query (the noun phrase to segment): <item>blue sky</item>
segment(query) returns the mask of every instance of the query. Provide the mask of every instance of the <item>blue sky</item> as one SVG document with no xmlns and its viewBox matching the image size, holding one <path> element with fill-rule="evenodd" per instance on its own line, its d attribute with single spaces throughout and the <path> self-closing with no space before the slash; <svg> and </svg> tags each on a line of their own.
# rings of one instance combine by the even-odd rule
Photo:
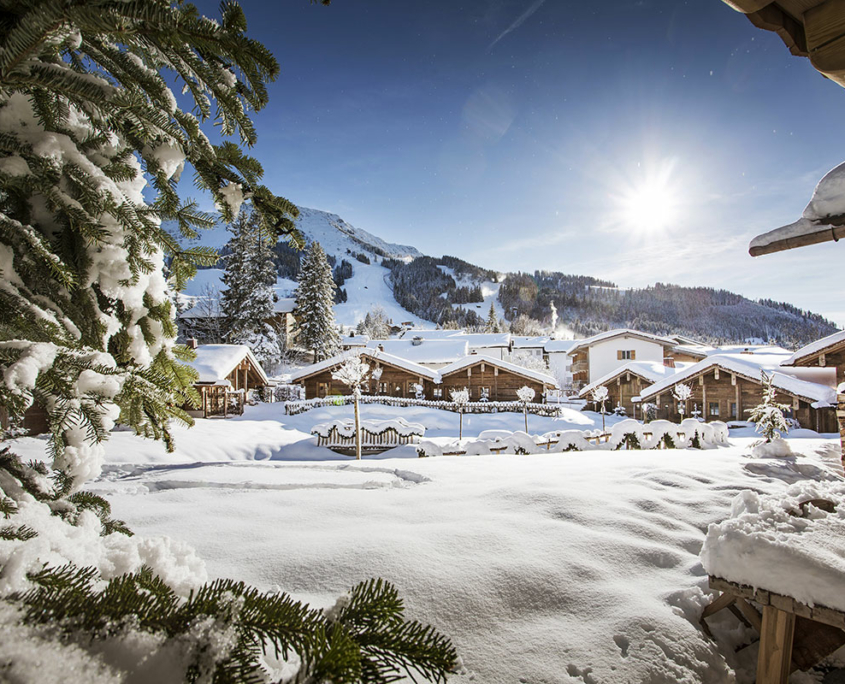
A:
<svg viewBox="0 0 845 684">
<path fill-rule="evenodd" d="M 329 8 L 303 0 L 243 1 L 252 35 L 274 50 L 283 72 L 271 88 L 271 104 L 255 116 L 260 141 L 252 153 L 264 164 L 266 185 L 297 204 L 338 213 L 353 225 L 436 256 L 451 254 L 500 271 L 544 269 L 606 277 L 627 288 L 662 282 L 727 288 L 754 298 L 769 297 L 821 312 L 845 327 L 845 295 L 835 286 L 845 247 L 829 244 L 755 259 L 747 255 L 747 243 L 754 235 L 797 219 L 822 174 L 845 159 L 842 124 L 845 90 L 820 76 L 805 59 L 792 57 L 777 35 L 760 30 L 719 0 L 647 0 L 582 4 L 557 0 L 499 0 L 400 2 L 393 0 L 335 0 Z M 633 220 L 631 202 L 656 184 L 661 205 L 672 205 L 663 226 Z M 216 17 L 216 3 L 199 2 L 204 13 Z"/>
</svg>

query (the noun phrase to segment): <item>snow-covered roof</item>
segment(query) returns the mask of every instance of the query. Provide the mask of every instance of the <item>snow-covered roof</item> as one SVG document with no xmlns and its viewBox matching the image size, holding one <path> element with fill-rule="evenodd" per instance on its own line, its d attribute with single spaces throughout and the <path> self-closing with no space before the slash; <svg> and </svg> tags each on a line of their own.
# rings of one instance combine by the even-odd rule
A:
<svg viewBox="0 0 845 684">
<path fill-rule="evenodd" d="M 797 365 L 804 361 L 812 359 L 834 348 L 838 348 L 845 345 L 845 329 L 815 341 L 803 347 L 790 356 L 782 365 L 787 366 Z"/>
<path fill-rule="evenodd" d="M 263 383 L 267 384 L 269 381 L 262 367 L 247 345 L 210 344 L 200 346 L 195 350 L 197 359 L 185 363 L 194 368 L 199 374 L 198 383 L 219 383 L 225 381 L 227 377 L 241 362 L 244 358 L 248 358 L 254 366 Z"/>
<path fill-rule="evenodd" d="M 457 336 L 451 339 L 456 339 L 465 340 L 471 348 L 505 348 L 510 346 L 511 338 L 511 333 L 470 333 Z"/>
<path fill-rule="evenodd" d="M 352 334 L 340 338 L 340 343 L 341 347 L 365 347 L 370 340 L 369 335 L 363 334 Z"/>
<path fill-rule="evenodd" d="M 631 361 L 617 368 L 593 382 L 587 385 L 579 392 L 579 396 L 584 397 L 597 387 L 613 382 L 619 377 L 628 373 L 638 376 L 650 383 L 655 383 L 676 374 L 692 365 L 691 363 L 679 363 L 674 367 L 665 366 L 662 362 L 642 361 Z"/>
<path fill-rule="evenodd" d="M 473 354 L 463 358 L 440 369 L 441 378 L 447 376 L 479 363 L 484 363 L 498 368 L 536 381 L 553 387 L 558 389 L 558 383 L 554 378 L 548 375 L 532 370 L 495 358 L 480 354 Z"/>
<path fill-rule="evenodd" d="M 577 340 L 557 340 L 551 339 L 544 346 L 544 350 L 548 353 L 565 353 L 570 351 L 578 342 Z"/>
<path fill-rule="evenodd" d="M 750 242 L 749 251 L 752 256 L 756 256 L 832 240 L 838 240 L 845 235 L 845 162 L 828 172 L 819 182 L 809 203 L 804 210 L 801 218 L 795 222 L 757 236 Z"/>
<path fill-rule="evenodd" d="M 358 348 L 337 355 L 320 362 L 301 369 L 291 374 L 291 382 L 296 382 L 329 369 L 335 368 L 351 357 L 359 355 L 405 370 L 414 375 L 426 378 L 435 382 L 439 382 L 439 374 L 431 369 L 412 362 L 406 359 L 372 348 Z"/>
<path fill-rule="evenodd" d="M 550 340 L 550 336 L 523 336 L 511 335 L 512 344 L 512 348 L 516 349 L 525 348 L 544 348 L 545 346 Z"/>
<path fill-rule="evenodd" d="M 832 387 L 818 383 L 805 380 L 786 374 L 781 366 L 786 357 L 781 354 L 757 354 L 751 355 L 721 354 L 711 356 L 688 367 L 675 374 L 657 382 L 641 392 L 641 398 L 645 400 L 663 392 L 675 385 L 696 377 L 717 367 L 727 372 L 736 374 L 752 381 L 761 382 L 764 371 L 773 376 L 773 386 L 786 393 L 803 399 L 811 403 L 822 402 L 835 403 L 835 392 Z"/>
<path fill-rule="evenodd" d="M 382 345 L 385 352 L 419 364 L 443 364 L 452 362 L 465 356 L 469 353 L 467 342 L 461 338 L 440 340 L 422 340 L 416 345 L 412 339 L 405 339 L 397 340 L 372 340 L 367 343 L 367 348 L 377 348 Z"/>
<path fill-rule="evenodd" d="M 645 340 L 650 341 L 666 346 L 676 346 L 676 341 L 671 338 L 654 335 L 650 333 L 629 329 L 613 329 L 615 330 L 606 331 L 585 339 L 577 341 L 577 344 L 571 348 L 570 353 L 572 353 L 583 348 L 592 346 L 600 342 L 603 342 L 619 336 L 628 337 L 634 337 Z"/>
<path fill-rule="evenodd" d="M 455 336 L 464 334 L 465 331 L 461 329 L 455 330 L 428 330 L 411 328 L 403 331 L 399 334 L 399 339 L 411 339 L 414 337 L 421 337 L 422 339 L 433 340 L 455 337 Z"/>
</svg>

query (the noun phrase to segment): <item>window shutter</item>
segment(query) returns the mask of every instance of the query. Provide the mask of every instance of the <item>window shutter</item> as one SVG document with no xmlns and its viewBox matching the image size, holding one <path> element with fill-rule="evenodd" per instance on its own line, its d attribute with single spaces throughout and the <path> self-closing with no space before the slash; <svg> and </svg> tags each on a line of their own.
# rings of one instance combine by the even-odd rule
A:
<svg viewBox="0 0 845 684">
<path fill-rule="evenodd" d="M 623 360 L 623 352 L 622 350 L 618 350 L 617 353 L 617 360 Z"/>
<path fill-rule="evenodd" d="M 635 350 L 631 350 L 630 355 L 630 359 L 632 360 L 636 360 L 636 352 Z"/>
</svg>

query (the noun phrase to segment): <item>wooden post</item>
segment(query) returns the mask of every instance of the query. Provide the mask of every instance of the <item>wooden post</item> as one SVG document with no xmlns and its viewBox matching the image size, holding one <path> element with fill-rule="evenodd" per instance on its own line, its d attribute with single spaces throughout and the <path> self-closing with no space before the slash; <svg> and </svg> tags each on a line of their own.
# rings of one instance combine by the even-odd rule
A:
<svg viewBox="0 0 845 684">
<path fill-rule="evenodd" d="M 763 607 L 763 614 L 756 682 L 758 684 L 787 684 L 791 668 L 792 648 L 796 616 L 768 605 Z"/>
<path fill-rule="evenodd" d="M 361 460 L 361 433 L 359 413 L 359 408 L 358 391 L 356 387 L 354 390 L 354 408 L 355 430 L 356 460 Z"/>
</svg>

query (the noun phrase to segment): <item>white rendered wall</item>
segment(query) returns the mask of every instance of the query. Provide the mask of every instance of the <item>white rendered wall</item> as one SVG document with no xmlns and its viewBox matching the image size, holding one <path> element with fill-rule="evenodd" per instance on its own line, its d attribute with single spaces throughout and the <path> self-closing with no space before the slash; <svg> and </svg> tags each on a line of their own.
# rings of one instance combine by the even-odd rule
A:
<svg viewBox="0 0 845 684">
<path fill-rule="evenodd" d="M 605 341 L 598 342 L 589 349 L 589 383 L 593 382 L 630 361 L 630 359 L 618 360 L 617 355 L 618 350 L 635 350 L 635 361 L 646 361 L 663 362 L 664 354 L 662 345 L 637 338 L 616 337 Z"/>
<path fill-rule="evenodd" d="M 573 380 L 571 368 L 572 357 L 563 352 L 548 353 L 548 361 L 550 374 L 563 386 L 569 387 Z"/>
<path fill-rule="evenodd" d="M 469 346 L 469 352 L 470 354 L 474 353 L 501 360 L 505 360 L 506 347 L 475 347 Z"/>
</svg>

